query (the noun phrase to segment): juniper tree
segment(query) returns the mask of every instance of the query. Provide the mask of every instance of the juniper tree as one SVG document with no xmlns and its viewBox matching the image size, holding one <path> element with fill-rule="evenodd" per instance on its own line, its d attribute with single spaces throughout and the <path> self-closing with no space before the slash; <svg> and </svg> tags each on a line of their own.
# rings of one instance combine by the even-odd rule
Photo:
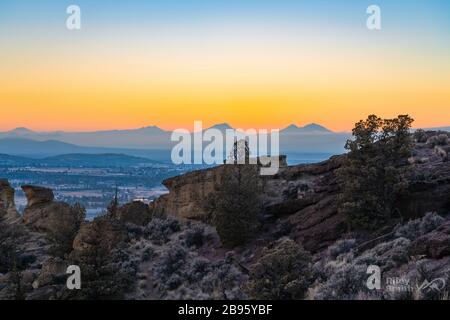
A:
<svg viewBox="0 0 450 320">
<path fill-rule="evenodd" d="M 258 224 L 257 217 L 260 211 L 261 207 L 259 169 L 256 165 L 227 165 L 225 168 L 226 175 L 218 188 L 218 190 L 210 195 L 207 204 L 212 221 L 216 228 L 223 245 L 229 247 L 234 247 L 245 243 L 252 235 Z"/>
<path fill-rule="evenodd" d="M 311 265 L 312 255 L 291 239 L 283 239 L 272 248 L 265 248 L 260 259 L 250 268 L 250 278 L 247 286 L 248 292 L 251 298 L 261 300 L 284 300 L 303 299 L 312 280 L 311 273 Z"/>
<path fill-rule="evenodd" d="M 345 147 L 349 152 L 343 166 L 337 171 L 343 190 L 339 200 L 339 211 L 347 215 L 350 228 L 374 229 L 386 224 L 392 218 L 401 214 L 398 210 L 396 203 L 400 196 L 406 192 L 407 184 L 403 174 L 406 169 L 407 160 L 411 153 L 412 145 L 412 140 L 409 132 L 413 119 L 406 115 L 401 115 L 394 119 L 382 119 L 374 115 L 370 115 L 367 120 L 358 122 L 353 130 L 354 140 L 348 140 Z"/>
</svg>

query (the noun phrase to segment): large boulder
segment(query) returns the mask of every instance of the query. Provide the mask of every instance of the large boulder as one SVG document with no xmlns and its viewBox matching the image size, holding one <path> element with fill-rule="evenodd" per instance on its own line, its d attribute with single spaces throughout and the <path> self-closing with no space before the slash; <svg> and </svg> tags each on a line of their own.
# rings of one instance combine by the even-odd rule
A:
<svg viewBox="0 0 450 320">
<path fill-rule="evenodd" d="M 27 205 L 30 207 L 37 204 L 42 204 L 52 202 L 54 199 L 54 195 L 52 190 L 48 188 L 37 186 L 25 185 L 21 187 L 24 192 L 27 199 Z"/>
<path fill-rule="evenodd" d="M 233 164 L 227 164 L 208 169 L 195 171 L 164 180 L 163 184 L 170 192 L 162 196 L 150 204 L 150 208 L 155 216 L 162 216 L 167 215 L 179 218 L 197 220 L 203 221 L 208 219 L 209 209 L 206 204 L 206 200 L 217 192 L 228 178 L 234 172 L 235 168 Z M 266 188 L 266 182 L 272 179 L 272 176 L 261 176 L 259 180 L 260 187 L 263 191 L 262 199 L 268 203 L 274 201 L 271 197 L 273 190 Z M 256 166 L 259 170 L 261 166 L 252 164 L 241 165 L 244 172 L 248 170 L 250 172 L 254 171 Z M 284 157 L 280 168 L 280 172 L 285 169 L 285 159 Z M 278 196 L 279 189 L 275 195 Z M 279 199 L 274 200 L 279 202 Z"/>
<path fill-rule="evenodd" d="M 31 230 L 47 234 L 53 242 L 65 252 L 71 248 L 73 240 L 85 218 L 85 209 L 78 205 L 72 206 L 66 203 L 53 201 L 54 198 L 52 190 L 47 188 L 30 186 L 24 186 L 23 188 L 28 200 L 28 204 L 24 211 L 23 218 L 24 222 Z"/>
<path fill-rule="evenodd" d="M 118 220 L 124 223 L 131 223 L 140 226 L 145 226 L 151 221 L 152 215 L 151 211 L 148 205 L 142 202 L 138 201 L 133 201 L 133 202 L 125 204 L 109 214 L 111 218 Z"/>
</svg>

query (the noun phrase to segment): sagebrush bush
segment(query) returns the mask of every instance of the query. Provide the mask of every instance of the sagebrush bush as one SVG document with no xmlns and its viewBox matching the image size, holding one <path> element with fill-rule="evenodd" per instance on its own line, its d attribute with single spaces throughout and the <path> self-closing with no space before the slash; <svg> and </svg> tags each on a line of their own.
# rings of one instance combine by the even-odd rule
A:
<svg viewBox="0 0 450 320">
<path fill-rule="evenodd" d="M 354 239 L 347 239 L 343 240 L 340 240 L 335 243 L 328 248 L 328 252 L 329 256 L 333 259 L 335 259 L 342 254 L 348 253 L 350 251 L 356 246 L 356 240 Z"/>
<path fill-rule="evenodd" d="M 401 237 L 390 241 L 384 242 L 378 245 L 373 248 L 367 250 L 359 256 L 354 259 L 354 263 L 356 264 L 375 265 L 382 266 L 385 270 L 389 270 L 396 267 L 408 262 L 410 257 L 409 258 L 408 249 L 411 243 L 411 240 Z"/>
<path fill-rule="evenodd" d="M 405 224 L 396 228 L 395 231 L 395 235 L 398 237 L 402 237 L 406 238 L 410 240 L 414 240 L 419 237 L 427 233 L 432 231 L 438 227 L 445 222 L 445 219 L 435 213 L 427 213 L 423 218 L 412 220 Z"/>
<path fill-rule="evenodd" d="M 173 275 L 177 271 L 182 268 L 185 263 L 188 253 L 188 252 L 185 248 L 178 244 L 175 244 L 162 253 L 159 266 L 157 270 L 158 274 L 162 279 L 166 279 Z"/>
<path fill-rule="evenodd" d="M 449 141 L 449 138 L 447 134 L 438 134 L 434 136 L 433 136 L 428 139 L 427 144 L 429 144 L 433 147 L 438 146 L 443 146 L 448 145 Z"/>
<path fill-rule="evenodd" d="M 187 270 L 186 275 L 189 281 L 193 282 L 197 281 L 201 281 L 205 274 L 206 274 L 210 271 L 212 267 L 210 262 L 208 259 L 201 257 L 197 257 L 192 260 L 192 261 L 189 268 Z"/>
<path fill-rule="evenodd" d="M 411 241 L 404 238 L 397 238 L 390 241 L 381 243 L 357 256 L 351 249 L 346 253 L 342 253 L 336 256 L 338 249 L 343 248 L 345 252 L 349 247 L 341 243 L 337 243 L 332 250 L 335 254 L 326 254 L 323 259 L 315 263 L 314 268 L 315 284 L 312 286 L 310 298 L 322 300 L 332 300 L 337 299 L 341 300 L 368 299 L 382 299 L 386 292 L 375 292 L 368 290 L 366 283 L 368 278 L 367 269 L 370 265 L 375 265 L 380 267 L 383 273 L 392 270 L 409 262 L 408 249 Z"/>
<path fill-rule="evenodd" d="M 202 246 L 204 244 L 205 240 L 205 229 L 203 226 L 199 225 L 195 225 L 185 231 L 185 242 L 188 248 L 189 247 L 194 247 L 198 248 Z"/>
<path fill-rule="evenodd" d="M 246 297 L 240 288 L 240 284 L 244 282 L 246 278 L 238 269 L 231 260 L 228 259 L 213 261 L 199 255 L 195 252 L 186 247 L 186 243 L 181 238 L 170 242 L 168 247 L 163 251 L 160 257 L 152 260 L 155 266 L 155 273 L 154 280 L 158 291 L 162 298 L 167 299 L 242 299 Z"/>
<path fill-rule="evenodd" d="M 250 269 L 250 280 L 248 286 L 248 291 L 251 298 L 255 299 L 268 300 L 303 299 L 311 280 L 311 262 L 312 258 L 309 252 L 305 251 L 302 247 L 292 240 L 288 239 L 282 239 L 274 248 L 265 250 L 261 258 Z"/>
<path fill-rule="evenodd" d="M 352 248 L 352 241 L 339 241 L 329 247 L 326 253 L 319 254 L 313 267 L 314 282 L 309 289 L 308 298 L 315 299 L 343 299 L 347 300 L 362 299 L 403 299 L 443 299 L 449 296 L 450 286 L 439 291 L 431 289 L 423 290 L 418 289 L 426 280 L 430 281 L 440 278 L 446 278 L 450 270 L 446 265 L 446 259 L 441 261 L 410 256 L 410 246 L 417 238 L 433 231 L 447 220 L 434 213 L 428 213 L 423 217 L 406 223 L 395 228 L 393 233 L 389 239 L 361 252 Z M 366 284 L 368 279 L 367 268 L 372 265 L 380 267 L 383 276 L 381 290 L 369 291 Z M 412 290 L 405 291 L 391 290 L 387 281 L 388 278 L 394 279 L 398 277 L 408 279 Z"/>
<path fill-rule="evenodd" d="M 368 277 L 367 270 L 368 265 L 362 264 L 346 264 L 336 270 L 326 282 L 317 287 L 313 298 L 319 300 L 354 300 L 362 293 L 369 293 L 366 283 Z"/>
<path fill-rule="evenodd" d="M 144 234 L 146 238 L 151 240 L 156 243 L 161 244 L 166 243 L 169 239 L 171 235 L 180 230 L 180 224 L 178 220 L 169 217 L 165 218 L 158 218 L 154 217 L 151 221 L 144 229 Z"/>
<path fill-rule="evenodd" d="M 143 250 L 141 258 L 143 262 L 147 262 L 153 257 L 155 253 L 153 248 L 149 247 L 148 247 Z"/>
</svg>

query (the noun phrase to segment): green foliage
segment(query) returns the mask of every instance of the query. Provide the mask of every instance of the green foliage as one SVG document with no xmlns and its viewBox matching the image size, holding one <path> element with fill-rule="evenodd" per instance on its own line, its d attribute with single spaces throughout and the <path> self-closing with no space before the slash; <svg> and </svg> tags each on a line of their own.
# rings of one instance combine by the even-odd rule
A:
<svg viewBox="0 0 450 320">
<path fill-rule="evenodd" d="M 135 280 L 136 268 L 133 264 L 133 261 L 126 261 L 130 258 L 122 250 L 107 251 L 100 246 L 97 246 L 83 253 L 76 252 L 72 252 L 69 260 L 70 264 L 76 265 L 80 266 L 82 277 L 82 289 L 67 292 L 67 299 L 84 300 L 95 300 L 122 299 L 125 293 L 130 290 Z M 130 264 L 125 267 L 125 263 Z"/>
<path fill-rule="evenodd" d="M 18 258 L 17 253 L 17 247 L 13 241 L 10 236 L 11 232 L 10 228 L 7 228 L 6 224 L 0 221 L 0 273 L 5 273 L 10 271 Z"/>
<path fill-rule="evenodd" d="M 23 227 L 20 225 L 11 225 L 0 219 L 0 273 L 7 273 L 15 269 L 20 271 L 26 268 L 26 263 L 21 256 L 20 248 L 18 246 L 24 233 Z"/>
<path fill-rule="evenodd" d="M 0 299 L 24 300 L 21 276 L 21 271 L 25 270 L 27 266 L 27 263 L 21 253 L 21 251 L 17 243 L 23 235 L 23 230 L 21 226 L 15 225 L 11 225 L 5 222 L 0 217 L 0 274 L 4 273 L 9 275 L 6 282 L 7 288 L 5 295 L 0 297 Z"/>
<path fill-rule="evenodd" d="M 337 173 L 342 185 L 343 192 L 340 197 L 339 211 L 347 215 L 350 228 L 375 229 L 388 223 L 393 217 L 399 213 L 396 207 L 396 202 L 402 194 L 406 192 L 407 184 L 403 177 L 403 173 L 406 168 L 407 160 L 412 151 L 412 140 L 409 132 L 413 119 L 406 115 L 401 115 L 394 119 L 382 119 L 372 114 L 367 120 L 358 122 L 353 130 L 354 140 L 347 141 L 346 148 L 349 152 L 347 160 Z"/>
<path fill-rule="evenodd" d="M 74 249 L 68 258 L 68 265 L 77 265 L 80 267 L 82 276 L 82 286 L 81 290 L 75 290 L 68 292 L 68 299 L 94 300 L 117 299 L 122 299 L 124 295 L 131 287 L 134 283 L 137 269 L 136 262 L 129 255 L 125 248 L 125 243 L 121 237 L 125 231 L 119 222 L 107 218 L 101 217 L 91 222 L 92 229 L 86 229 L 82 230 L 84 245 Z"/>
<path fill-rule="evenodd" d="M 225 168 L 227 173 L 220 185 L 219 190 L 211 194 L 207 202 L 207 206 L 222 243 L 225 247 L 233 247 L 244 244 L 252 235 L 256 229 L 258 224 L 257 217 L 261 209 L 259 169 L 259 167 L 251 165 L 227 165 Z"/>
<path fill-rule="evenodd" d="M 289 239 L 284 239 L 272 249 L 266 249 L 259 261 L 250 268 L 250 280 L 248 286 L 249 294 L 251 298 L 261 300 L 293 300 L 303 299 L 311 282 L 311 268 L 310 264 L 312 259 L 311 255 L 295 242 Z"/>
</svg>

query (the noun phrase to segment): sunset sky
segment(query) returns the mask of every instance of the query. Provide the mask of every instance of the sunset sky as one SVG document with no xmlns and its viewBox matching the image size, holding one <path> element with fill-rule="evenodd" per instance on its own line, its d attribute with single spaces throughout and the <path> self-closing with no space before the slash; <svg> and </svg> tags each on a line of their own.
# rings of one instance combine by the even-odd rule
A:
<svg viewBox="0 0 450 320">
<path fill-rule="evenodd" d="M 291 1 L 285 0 L 157 0 L 105 1 L 101 0 L 43 1 L 0 0 L 0 131 L 24 126 L 36 130 L 64 130 L 71 131 L 133 128 L 156 125 L 166 129 L 191 128 L 194 120 L 202 120 L 206 126 L 224 122 L 243 128 L 282 128 L 292 123 L 300 125 L 316 122 L 336 131 L 350 130 L 356 121 L 373 112 L 385 118 L 407 113 L 416 119 L 415 127 L 450 126 L 450 0 L 398 0 Z M 371 4 L 380 5 L 382 12 L 382 31 L 369 31 L 366 27 L 366 8 Z M 82 29 L 77 31 L 66 30 L 66 7 L 71 4 L 80 5 L 82 13 Z"/>
</svg>

